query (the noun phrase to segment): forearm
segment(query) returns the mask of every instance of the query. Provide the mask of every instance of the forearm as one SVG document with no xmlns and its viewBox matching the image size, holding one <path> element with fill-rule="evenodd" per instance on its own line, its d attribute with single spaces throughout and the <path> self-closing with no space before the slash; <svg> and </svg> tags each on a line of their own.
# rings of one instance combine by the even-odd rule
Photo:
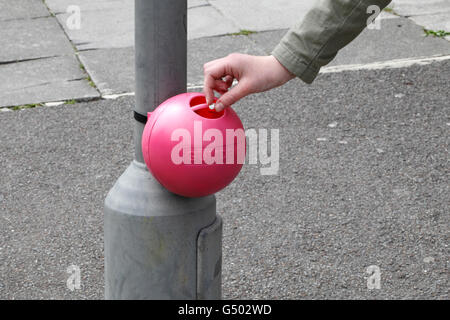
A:
<svg viewBox="0 0 450 320">
<path fill-rule="evenodd" d="M 367 13 L 368 6 L 377 5 L 381 10 L 392 1 L 388 0 L 318 0 L 316 5 L 308 12 L 303 20 L 291 28 L 271 53 L 284 67 L 307 83 L 311 83 L 317 75 L 321 67 L 329 63 L 336 55 L 338 51 L 352 41 L 367 25 L 367 20 L 374 13 Z"/>
</svg>

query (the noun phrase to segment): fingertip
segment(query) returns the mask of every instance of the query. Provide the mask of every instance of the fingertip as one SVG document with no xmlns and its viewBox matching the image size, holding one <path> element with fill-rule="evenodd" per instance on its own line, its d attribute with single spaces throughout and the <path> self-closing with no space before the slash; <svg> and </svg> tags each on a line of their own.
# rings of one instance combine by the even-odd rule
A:
<svg viewBox="0 0 450 320">
<path fill-rule="evenodd" d="M 204 88 L 203 92 L 205 97 L 206 102 L 209 106 L 212 102 L 212 99 L 210 98 L 210 94 L 208 90 Z"/>
<path fill-rule="evenodd" d="M 220 111 L 224 110 L 225 106 L 220 102 L 216 102 L 215 107 L 216 112 L 222 112 Z"/>
<path fill-rule="evenodd" d="M 231 86 L 233 82 L 234 78 L 232 76 L 228 75 L 224 78 L 224 82 L 228 85 L 226 86 Z"/>
</svg>

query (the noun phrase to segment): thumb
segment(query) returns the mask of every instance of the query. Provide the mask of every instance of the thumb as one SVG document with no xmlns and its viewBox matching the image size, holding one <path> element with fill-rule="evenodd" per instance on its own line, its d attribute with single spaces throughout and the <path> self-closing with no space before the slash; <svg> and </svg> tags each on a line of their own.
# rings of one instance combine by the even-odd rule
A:
<svg viewBox="0 0 450 320">
<path fill-rule="evenodd" d="M 251 93 L 248 89 L 248 87 L 245 83 L 245 81 L 241 81 L 234 87 L 233 87 L 219 98 L 216 103 L 215 106 L 216 111 L 219 112 L 235 103 L 241 99 Z"/>
</svg>

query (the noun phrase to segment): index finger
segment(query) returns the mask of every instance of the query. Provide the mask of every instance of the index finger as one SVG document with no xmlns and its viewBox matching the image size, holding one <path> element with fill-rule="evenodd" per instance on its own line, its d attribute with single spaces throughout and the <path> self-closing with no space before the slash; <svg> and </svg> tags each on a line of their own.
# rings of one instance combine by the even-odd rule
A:
<svg viewBox="0 0 450 320">
<path fill-rule="evenodd" d="M 209 74 L 205 74 L 204 79 L 204 84 L 203 91 L 205 95 L 206 99 L 206 103 L 209 105 L 213 103 L 214 94 L 213 90 L 215 83 L 215 79 Z"/>
<path fill-rule="evenodd" d="M 214 94 L 213 90 L 215 87 L 215 81 L 221 79 L 226 75 L 226 71 L 225 64 L 222 58 L 209 62 L 204 65 L 204 86 L 203 90 L 206 98 L 206 102 L 209 104 L 213 103 Z"/>
</svg>

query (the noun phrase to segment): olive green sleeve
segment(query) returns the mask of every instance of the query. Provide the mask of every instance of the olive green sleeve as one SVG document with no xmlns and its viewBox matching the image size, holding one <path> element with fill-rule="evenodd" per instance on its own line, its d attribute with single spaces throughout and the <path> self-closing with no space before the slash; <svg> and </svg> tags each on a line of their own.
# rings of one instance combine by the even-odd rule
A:
<svg viewBox="0 0 450 320">
<path fill-rule="evenodd" d="M 374 12 L 370 6 L 378 6 L 380 11 L 392 1 L 388 0 L 317 0 L 315 6 L 306 14 L 305 18 L 300 21 L 290 29 L 271 53 L 278 61 L 292 73 L 307 83 L 311 83 L 317 75 L 321 67 L 329 63 L 336 55 L 338 51 L 352 41 L 367 25 L 368 19 L 372 17 L 372 22 Z"/>
</svg>

